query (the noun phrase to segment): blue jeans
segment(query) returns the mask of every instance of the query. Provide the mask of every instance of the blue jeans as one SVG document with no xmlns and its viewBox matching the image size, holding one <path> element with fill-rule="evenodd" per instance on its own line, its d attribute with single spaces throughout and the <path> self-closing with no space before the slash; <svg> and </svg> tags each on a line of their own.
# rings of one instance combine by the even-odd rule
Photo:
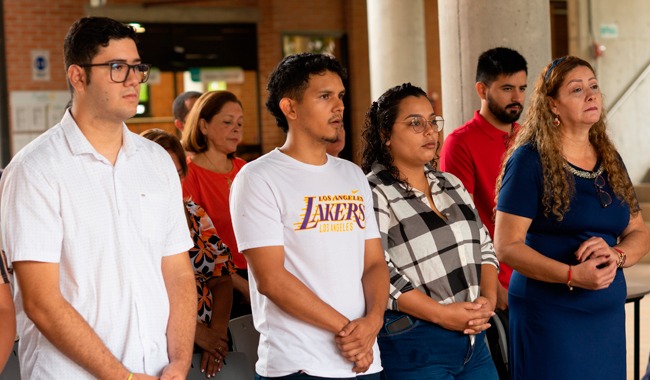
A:
<svg viewBox="0 0 650 380">
<path fill-rule="evenodd" d="M 278 379 L 295 380 L 309 380 L 330 379 L 327 378 L 312 376 L 302 372 L 298 372 L 287 376 L 268 378 L 270 377 L 263 377 L 256 373 L 255 380 L 274 380 Z M 331 380 L 380 380 L 380 372 L 375 374 L 365 375 L 360 375 L 356 377 L 344 378 L 337 378 Z"/>
<path fill-rule="evenodd" d="M 382 378 L 389 380 L 498 380 L 498 376 L 489 352 L 485 343 L 485 332 L 476 335 L 475 343 L 471 346 L 469 336 L 459 332 L 449 331 L 438 325 L 415 318 L 410 317 L 414 324 L 401 330 L 390 333 L 382 328 L 378 336 L 378 341 L 384 373 Z M 406 314 L 395 312 L 387 311 L 383 320 L 389 323 Z"/>
</svg>

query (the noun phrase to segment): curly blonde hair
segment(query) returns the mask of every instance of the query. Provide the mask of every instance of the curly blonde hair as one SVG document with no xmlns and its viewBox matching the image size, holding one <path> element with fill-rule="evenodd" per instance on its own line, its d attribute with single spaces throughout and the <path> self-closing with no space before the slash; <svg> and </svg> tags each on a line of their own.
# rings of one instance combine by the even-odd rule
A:
<svg viewBox="0 0 650 380">
<path fill-rule="evenodd" d="M 497 203 L 504 175 L 505 165 L 516 150 L 527 143 L 531 143 L 538 152 L 542 163 L 543 189 L 542 203 L 545 217 L 554 214 L 558 221 L 562 221 L 565 213 L 570 209 L 570 201 L 575 193 L 575 179 L 565 167 L 566 160 L 562 153 L 560 129 L 553 124 L 555 115 L 551 111 L 548 97 L 555 99 L 568 73 L 577 67 L 584 66 L 595 72 L 588 62 L 573 56 L 568 56 L 553 68 L 546 80 L 546 75 L 552 64 L 547 65 L 536 81 L 526 118 L 504 157 L 501 172 L 496 182 L 495 203 Z M 606 131 L 606 115 L 603 109 L 599 119 L 589 130 L 589 141 L 594 147 L 597 155 L 607 175 L 614 194 L 621 201 L 626 203 L 634 217 L 640 210 L 633 188 L 621 159 Z"/>
</svg>

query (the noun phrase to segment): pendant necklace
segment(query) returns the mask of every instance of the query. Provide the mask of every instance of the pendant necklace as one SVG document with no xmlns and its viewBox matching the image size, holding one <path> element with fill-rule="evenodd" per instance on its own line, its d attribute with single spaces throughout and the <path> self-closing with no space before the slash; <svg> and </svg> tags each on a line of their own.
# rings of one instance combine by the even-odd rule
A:
<svg viewBox="0 0 650 380">
<path fill-rule="evenodd" d="M 232 184 L 232 180 L 231 179 L 227 174 L 223 173 L 217 173 L 224 176 L 227 182 L 228 189 L 230 190 Z M 207 154 L 207 153 L 208 152 L 204 153 L 206 158 L 207 158 L 211 165 L 216 169 L 217 169 L 216 165 L 211 161 Z"/>
</svg>

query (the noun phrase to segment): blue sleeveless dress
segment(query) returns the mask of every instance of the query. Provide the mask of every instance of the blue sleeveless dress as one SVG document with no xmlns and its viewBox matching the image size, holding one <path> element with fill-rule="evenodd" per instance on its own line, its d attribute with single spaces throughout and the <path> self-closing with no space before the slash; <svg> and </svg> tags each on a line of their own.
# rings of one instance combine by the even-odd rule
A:
<svg viewBox="0 0 650 380">
<path fill-rule="evenodd" d="M 617 380 L 626 378 L 625 304 L 626 284 L 622 269 L 617 271 L 614 282 L 606 289 L 593 291 L 575 287 L 572 292 L 565 284 L 555 284 L 534 280 L 514 271 L 509 286 L 511 370 L 513 380 L 560 380 L 564 379 Z M 574 253 L 583 242 L 593 236 L 601 237 L 611 246 L 615 245 L 618 237 L 629 224 L 630 210 L 626 204 L 614 196 L 606 173 L 601 174 L 607 183 L 602 189 L 611 194 L 612 202 L 606 209 L 602 207 L 593 181 L 575 176 L 575 194 L 562 221 L 558 222 L 554 216 L 544 217 L 542 204 L 543 188 L 542 168 L 539 153 L 530 143 L 517 149 L 506 165 L 505 173 L 497 207 L 498 211 L 533 219 L 526 237 L 526 244 L 545 256 L 567 264 L 578 265 Z"/>
</svg>

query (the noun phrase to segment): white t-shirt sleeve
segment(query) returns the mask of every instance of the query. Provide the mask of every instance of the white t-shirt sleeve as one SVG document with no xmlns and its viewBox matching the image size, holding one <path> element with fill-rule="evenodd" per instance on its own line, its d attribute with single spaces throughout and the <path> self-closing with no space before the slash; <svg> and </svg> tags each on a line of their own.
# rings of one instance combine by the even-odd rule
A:
<svg viewBox="0 0 650 380">
<path fill-rule="evenodd" d="M 161 256 L 169 256 L 185 252 L 192 248 L 194 244 L 189 230 L 185 213 L 185 208 L 183 200 L 181 182 L 178 178 L 175 166 L 169 155 L 165 151 L 163 160 L 167 159 L 167 163 L 165 167 L 169 184 L 170 192 L 170 198 L 168 208 L 168 223 L 165 225 L 170 227 L 165 236 L 166 238 L 165 250 Z"/>
<path fill-rule="evenodd" d="M 248 249 L 270 246 L 284 246 L 283 229 L 280 208 L 273 190 L 265 179 L 255 173 L 251 173 L 246 165 L 237 175 L 232 185 L 230 195 L 230 208 L 233 227 L 239 250 L 243 252 Z"/>
<path fill-rule="evenodd" d="M 43 174 L 24 163 L 17 163 L 8 167 L 3 174 L 0 197 L 0 215 L 3 247 L 6 253 L 9 266 L 16 261 L 34 261 L 56 263 L 60 262 L 63 238 L 63 225 L 60 210 L 59 192 L 50 185 Z"/>
</svg>

